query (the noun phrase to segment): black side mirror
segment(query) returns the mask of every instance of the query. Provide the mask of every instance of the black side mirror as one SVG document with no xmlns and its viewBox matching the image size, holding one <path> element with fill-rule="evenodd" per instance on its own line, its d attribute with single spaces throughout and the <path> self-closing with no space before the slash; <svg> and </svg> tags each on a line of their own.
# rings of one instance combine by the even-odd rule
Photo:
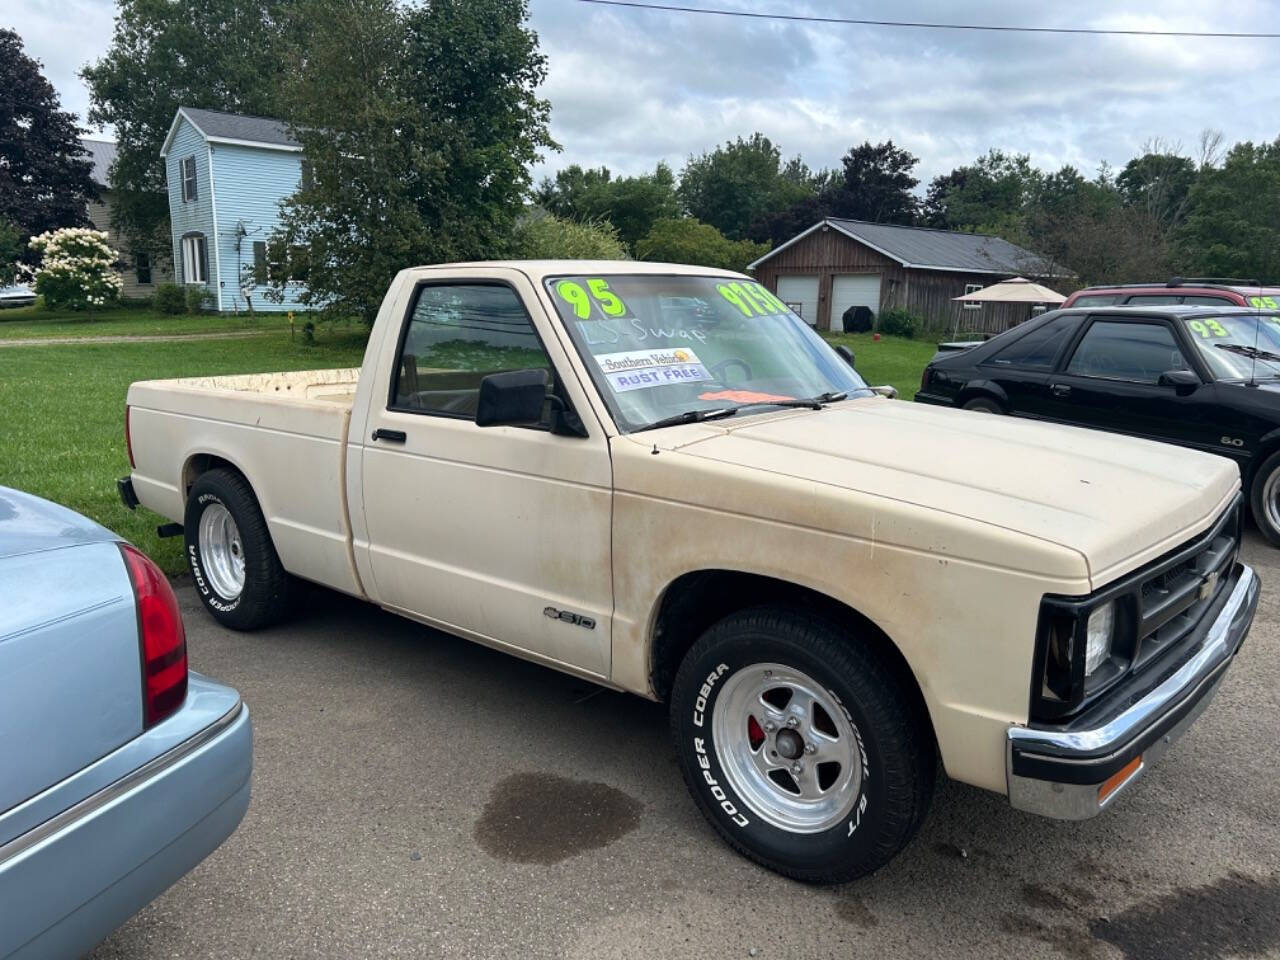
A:
<svg viewBox="0 0 1280 960">
<path fill-rule="evenodd" d="M 836 351 L 848 364 L 853 369 L 855 365 L 855 355 L 853 351 L 845 345 L 841 344 L 836 346 Z"/>
<path fill-rule="evenodd" d="M 501 425 L 524 425 L 536 423 L 541 420 L 548 396 L 549 374 L 546 369 L 528 369 L 488 375 L 481 380 L 475 417 L 476 425 L 482 427 Z"/>
<path fill-rule="evenodd" d="M 1188 395 L 1196 390 L 1201 384 L 1199 376 L 1193 371 L 1185 369 L 1173 369 L 1161 373 L 1157 381 L 1160 386 L 1173 386 L 1177 395 L 1182 396 Z"/>
</svg>

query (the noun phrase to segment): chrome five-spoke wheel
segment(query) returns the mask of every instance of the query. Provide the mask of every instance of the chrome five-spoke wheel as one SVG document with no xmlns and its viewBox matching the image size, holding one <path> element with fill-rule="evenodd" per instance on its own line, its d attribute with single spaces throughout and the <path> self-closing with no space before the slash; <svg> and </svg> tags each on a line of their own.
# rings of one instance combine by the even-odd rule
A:
<svg viewBox="0 0 1280 960">
<path fill-rule="evenodd" d="M 228 509 L 220 503 L 212 503 L 205 508 L 199 520 L 198 544 L 205 575 L 211 587 L 218 595 L 227 600 L 235 600 L 245 588 L 245 566 L 244 549 L 236 523 Z"/>
<path fill-rule="evenodd" d="M 779 828 L 796 833 L 814 833 L 829 829 L 850 813 L 861 789 L 862 769 L 857 733 L 835 695 L 805 673 L 782 664 L 764 663 L 742 668 L 729 677 L 712 711 L 712 728 L 717 758 L 735 792 L 758 817 Z"/>
</svg>

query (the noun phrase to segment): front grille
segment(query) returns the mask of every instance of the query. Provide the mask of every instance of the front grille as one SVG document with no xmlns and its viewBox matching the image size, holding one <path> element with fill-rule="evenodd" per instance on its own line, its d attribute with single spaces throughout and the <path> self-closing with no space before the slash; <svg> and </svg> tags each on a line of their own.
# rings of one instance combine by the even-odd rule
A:
<svg viewBox="0 0 1280 960">
<path fill-rule="evenodd" d="M 1243 503 L 1238 499 L 1211 529 L 1156 561 L 1139 573 L 1140 583 L 1137 591 L 1135 645 L 1131 659 L 1132 669 L 1138 670 L 1177 647 L 1197 625 L 1225 587 L 1239 552 Z"/>
</svg>

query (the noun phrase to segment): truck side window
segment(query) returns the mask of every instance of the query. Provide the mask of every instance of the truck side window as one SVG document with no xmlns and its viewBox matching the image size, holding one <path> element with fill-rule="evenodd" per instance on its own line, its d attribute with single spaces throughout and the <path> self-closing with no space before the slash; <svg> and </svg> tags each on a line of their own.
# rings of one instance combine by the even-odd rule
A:
<svg viewBox="0 0 1280 960">
<path fill-rule="evenodd" d="M 474 418 L 481 379 L 492 373 L 528 369 L 553 370 L 520 299 L 512 289 L 502 284 L 434 284 L 420 287 L 403 338 L 392 391 L 393 409 L 466 419 Z"/>
<path fill-rule="evenodd" d="M 1087 330 L 1071 359 L 1066 372 L 1078 375 L 1150 383 L 1156 383 L 1161 373 L 1172 369 L 1189 369 L 1169 327 L 1155 323 L 1113 322 L 1096 321 Z"/>
</svg>

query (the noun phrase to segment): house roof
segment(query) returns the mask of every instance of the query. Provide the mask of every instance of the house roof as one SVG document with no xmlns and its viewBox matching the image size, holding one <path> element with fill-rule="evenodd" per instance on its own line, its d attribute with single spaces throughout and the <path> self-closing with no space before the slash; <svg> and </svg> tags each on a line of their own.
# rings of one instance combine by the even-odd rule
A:
<svg viewBox="0 0 1280 960">
<path fill-rule="evenodd" d="M 287 124 L 280 120 L 183 106 L 179 108 L 160 152 L 161 157 L 167 156 L 173 138 L 180 120 L 184 118 L 209 142 L 248 146 L 296 152 L 301 151 L 301 145 L 289 132 Z"/>
<path fill-rule="evenodd" d="M 113 142 L 96 140 L 85 138 L 80 138 L 80 143 L 88 152 L 92 167 L 91 173 L 93 181 L 100 186 L 108 187 L 108 175 L 110 166 L 115 160 L 117 153 L 117 145 Z"/>
<path fill-rule="evenodd" d="M 1029 274 L 1036 276 L 1067 276 L 1060 269 L 1056 269 L 1043 257 L 998 237 L 986 235 L 948 231 L 930 228 L 903 226 L 827 217 L 755 261 L 747 269 L 752 269 L 812 233 L 823 228 L 833 229 L 900 263 L 904 268 L 998 275 Z"/>
</svg>

